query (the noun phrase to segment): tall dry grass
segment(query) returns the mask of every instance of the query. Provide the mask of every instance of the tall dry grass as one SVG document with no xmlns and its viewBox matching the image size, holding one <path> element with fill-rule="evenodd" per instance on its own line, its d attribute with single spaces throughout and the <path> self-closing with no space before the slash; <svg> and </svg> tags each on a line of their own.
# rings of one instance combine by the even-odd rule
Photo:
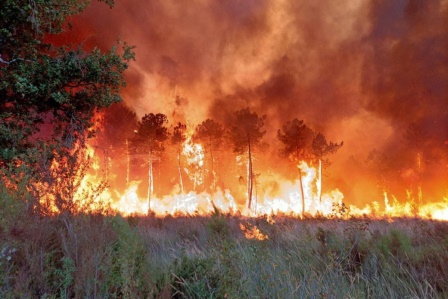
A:
<svg viewBox="0 0 448 299">
<path fill-rule="evenodd" d="M 274 217 L 275 223 L 265 218 L 243 218 L 216 213 L 209 217 L 171 217 L 163 219 L 152 217 L 128 217 L 92 215 L 74 215 L 65 214 L 53 217 L 45 217 L 20 215 L 3 228 L 0 238 L 0 298 L 448 298 L 448 223 L 410 219 L 396 219 L 392 222 L 363 219 L 340 220 L 316 219 L 299 220 L 287 217 Z M 263 241 L 246 239 L 240 228 L 241 223 L 255 226 L 270 238 Z"/>
</svg>

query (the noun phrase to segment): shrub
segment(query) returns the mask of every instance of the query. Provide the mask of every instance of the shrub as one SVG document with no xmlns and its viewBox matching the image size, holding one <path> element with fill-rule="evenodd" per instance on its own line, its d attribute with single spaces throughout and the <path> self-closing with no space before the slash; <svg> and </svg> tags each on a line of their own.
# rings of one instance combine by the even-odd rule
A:
<svg viewBox="0 0 448 299">
<path fill-rule="evenodd" d="M 214 260 L 210 258 L 203 259 L 197 258 L 190 258 L 182 255 L 181 259 L 176 261 L 173 276 L 174 276 L 173 289 L 174 291 L 173 298 L 223 298 L 222 290 L 220 287 L 220 276 L 215 267 L 216 264 Z"/>
</svg>

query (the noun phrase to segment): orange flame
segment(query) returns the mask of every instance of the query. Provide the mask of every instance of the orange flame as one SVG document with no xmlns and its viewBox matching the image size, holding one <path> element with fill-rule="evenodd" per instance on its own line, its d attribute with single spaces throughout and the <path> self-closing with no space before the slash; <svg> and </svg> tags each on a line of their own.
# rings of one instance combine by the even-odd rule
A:
<svg viewBox="0 0 448 299">
<path fill-rule="evenodd" d="M 298 216 L 302 214 L 301 194 L 298 180 L 292 182 L 288 181 L 280 182 L 280 186 L 276 196 L 270 196 L 268 192 L 260 198 L 256 198 L 253 209 L 249 210 L 245 204 L 238 204 L 229 190 L 222 190 L 218 188 L 214 193 L 203 192 L 199 193 L 193 191 L 186 194 L 180 194 L 178 190 L 169 195 L 151 198 L 151 212 L 158 216 L 163 217 L 169 215 L 175 216 L 180 214 L 189 215 L 211 215 L 216 209 L 224 213 L 237 213 L 244 216 L 252 216 L 284 214 Z M 73 198 L 74 204 L 81 210 L 87 212 L 106 212 L 118 213 L 125 216 L 133 214 L 146 215 L 148 211 L 148 203 L 146 198 L 141 198 L 137 192 L 140 181 L 133 181 L 129 183 L 126 190 L 122 192 L 109 188 L 105 188 L 89 199 L 85 192 L 102 181 L 98 174 L 100 167 L 99 159 L 95 154 L 94 147 L 88 147 L 86 154 L 92 158 L 92 170 L 80 182 L 79 187 Z M 348 206 L 348 215 L 356 217 L 363 217 L 382 218 L 391 219 L 395 217 L 418 217 L 423 219 L 448 220 L 448 196 L 439 202 L 429 203 L 416 207 L 409 201 L 401 204 L 393 195 L 390 200 L 388 195 L 385 191 L 384 196 L 384 208 L 376 201 L 362 208 L 352 205 Z M 301 162 L 299 166 L 302 172 L 302 177 L 305 199 L 305 213 L 311 216 L 344 217 L 335 212 L 334 207 L 342 206 L 344 195 L 337 188 L 321 195 L 323 200 L 318 199 L 318 181 L 317 170 L 305 162 Z M 184 144 L 184 153 L 188 162 L 198 167 L 203 167 L 204 153 L 201 145 L 192 143 L 189 137 Z M 41 198 L 41 203 L 47 206 L 50 213 L 55 214 L 60 212 L 54 203 L 55 198 L 50 193 Z M 255 227 L 248 227 L 241 224 L 240 228 L 245 232 L 247 238 L 268 239 Z M 203 178 L 191 176 L 197 184 L 203 184 Z M 46 189 L 45 184 L 38 188 Z M 57 163 L 51 167 L 58 167 Z"/>
<path fill-rule="evenodd" d="M 239 224 L 241 231 L 245 232 L 244 233 L 246 238 L 249 239 L 256 239 L 261 241 L 269 239 L 269 236 L 265 234 L 264 234 L 259 230 L 257 226 L 253 225 L 253 226 L 249 224 L 245 225 L 241 223 Z"/>
</svg>

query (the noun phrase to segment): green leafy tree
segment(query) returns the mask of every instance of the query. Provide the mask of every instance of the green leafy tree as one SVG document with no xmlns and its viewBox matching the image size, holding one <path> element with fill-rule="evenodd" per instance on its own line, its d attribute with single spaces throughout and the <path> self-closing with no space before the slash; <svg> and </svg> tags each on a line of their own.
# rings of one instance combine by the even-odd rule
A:
<svg viewBox="0 0 448 299">
<path fill-rule="evenodd" d="M 57 47 L 44 41 L 45 36 L 60 34 L 64 29 L 67 17 L 81 13 L 91 1 L 76 0 L 20 1 L 4 0 L 0 10 L 0 172 L 3 183 L 13 186 L 26 179 L 31 184 L 51 184 L 51 181 L 42 181 L 42 173 L 49 173 L 49 165 L 58 165 L 56 160 L 72 161 L 69 157 L 85 146 L 85 138 L 93 136 L 92 117 L 97 110 L 120 100 L 119 90 L 126 85 L 123 73 L 127 68 L 130 60 L 134 59 L 133 49 L 125 44 L 119 52 L 115 47 L 105 52 L 95 49 L 88 51 L 72 46 Z M 111 7 L 114 1 L 106 1 Z M 43 155 L 44 151 L 49 154 Z"/>
<path fill-rule="evenodd" d="M 181 156 L 184 142 L 185 142 L 187 138 L 186 133 L 186 125 L 179 122 L 173 129 L 173 132 L 171 136 L 171 142 L 175 148 L 177 156 L 178 169 L 179 175 L 179 181 L 182 194 L 184 193 L 184 189 L 182 171 L 181 160 Z"/>
<path fill-rule="evenodd" d="M 339 143 L 339 144 L 331 142 L 327 142 L 325 136 L 321 133 L 317 133 L 314 137 L 312 141 L 312 152 L 319 165 L 319 175 L 318 194 L 319 202 L 321 202 L 322 190 L 322 179 L 323 163 L 330 164 L 328 159 L 324 160 L 325 156 L 335 153 L 338 149 L 342 147 L 343 142 Z"/>
<path fill-rule="evenodd" d="M 198 142 L 202 144 L 204 148 L 205 153 L 208 153 L 210 157 L 210 170 L 212 177 L 212 188 L 215 188 L 217 181 L 217 173 L 215 167 L 215 153 L 219 148 L 222 145 L 224 133 L 224 129 L 221 124 L 211 119 L 207 119 L 197 126 L 195 132 L 193 136 L 193 140 Z"/>
<path fill-rule="evenodd" d="M 234 152 L 240 155 L 246 153 L 247 153 L 247 184 L 248 204 L 248 208 L 251 209 L 254 182 L 253 161 L 253 152 L 256 147 L 261 145 L 261 140 L 266 132 L 263 128 L 266 117 L 266 115 L 260 116 L 255 112 L 251 112 L 249 108 L 245 108 L 237 111 L 234 114 L 234 125 L 229 133 L 230 139 L 234 146 Z"/>
<path fill-rule="evenodd" d="M 308 144 L 309 145 L 313 133 L 311 129 L 306 126 L 303 121 L 296 118 L 291 121 L 288 121 L 283 125 L 281 130 L 278 130 L 277 135 L 278 139 L 283 143 L 283 147 L 280 151 L 281 155 L 290 159 L 293 163 L 298 164 L 302 161 L 309 158 Z M 304 216 L 305 210 L 305 198 L 303 186 L 302 176 L 302 172 L 299 166 L 299 178 L 300 190 L 302 202 L 302 216 Z"/>
<path fill-rule="evenodd" d="M 142 151 L 148 153 L 148 191 L 147 195 L 148 203 L 148 209 L 150 212 L 150 201 L 154 191 L 154 186 L 153 163 L 158 158 L 157 154 L 161 153 L 164 149 L 163 143 L 168 139 L 169 135 L 168 128 L 165 126 L 168 122 L 166 115 L 160 113 L 156 114 L 150 113 L 143 116 L 141 121 L 139 122 L 137 131 L 133 140 L 134 145 L 138 151 Z"/>
</svg>

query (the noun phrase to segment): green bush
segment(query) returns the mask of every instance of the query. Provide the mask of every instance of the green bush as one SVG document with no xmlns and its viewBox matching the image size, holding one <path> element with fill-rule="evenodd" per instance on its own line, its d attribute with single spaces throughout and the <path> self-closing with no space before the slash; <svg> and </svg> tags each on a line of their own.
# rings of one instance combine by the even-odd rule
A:
<svg viewBox="0 0 448 299">
<path fill-rule="evenodd" d="M 103 297 L 119 298 L 141 298 L 147 296 L 150 292 L 149 286 L 151 282 L 147 270 L 147 252 L 142 239 L 135 229 L 131 227 L 127 221 L 119 216 L 117 216 L 109 219 L 110 223 L 117 234 L 117 240 L 109 250 L 108 254 L 109 256 L 108 263 L 103 265 L 103 271 L 107 276 L 102 287 Z"/>
<path fill-rule="evenodd" d="M 210 258 L 203 259 L 197 258 L 190 258 L 183 255 L 180 260 L 176 261 L 173 276 L 174 276 L 173 289 L 173 298 L 223 298 L 220 280 L 220 276 L 216 268 L 216 262 Z"/>
<path fill-rule="evenodd" d="M 411 241 L 409 236 L 402 232 L 396 229 L 391 229 L 388 234 L 381 237 L 378 241 L 378 246 L 382 254 L 386 255 L 392 254 L 393 256 L 397 256 L 401 255 L 402 256 L 412 252 L 413 250 L 411 245 Z"/>
<path fill-rule="evenodd" d="M 229 237 L 230 235 L 230 227 L 228 222 L 226 218 L 215 208 L 215 212 L 212 215 L 206 226 L 210 234 L 220 239 L 225 239 Z"/>
</svg>

